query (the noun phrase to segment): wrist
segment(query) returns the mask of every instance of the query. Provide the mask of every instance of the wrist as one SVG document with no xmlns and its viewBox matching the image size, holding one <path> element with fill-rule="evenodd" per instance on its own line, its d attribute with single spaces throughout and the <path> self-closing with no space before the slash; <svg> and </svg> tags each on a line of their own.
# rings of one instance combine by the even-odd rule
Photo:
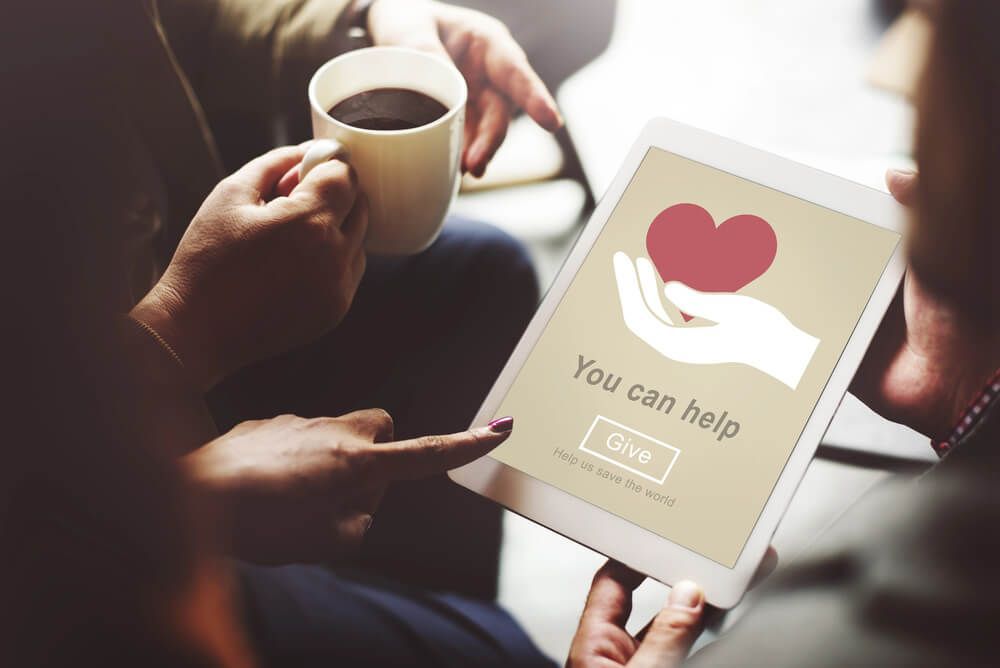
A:
<svg viewBox="0 0 1000 668">
<path fill-rule="evenodd" d="M 947 412 L 939 422 L 938 428 L 930 432 L 932 441 L 945 440 L 949 437 L 954 436 L 968 414 L 970 408 L 989 386 L 996 382 L 999 369 L 996 365 L 982 367 L 976 371 L 970 372 L 951 385 L 953 392 L 947 404 Z"/>
<path fill-rule="evenodd" d="M 996 368 L 990 375 L 953 418 L 947 431 L 941 431 L 942 436 L 932 436 L 931 443 L 938 456 L 943 457 L 965 440 L 971 437 L 979 429 L 982 422 L 990 412 L 991 405 L 995 404 L 1000 396 L 1000 368 Z"/>
<path fill-rule="evenodd" d="M 206 354 L 207 346 L 197 344 L 188 333 L 191 330 L 183 325 L 182 308 L 183 300 L 158 283 L 129 313 L 130 317 L 151 333 L 177 362 L 182 369 L 187 382 L 199 391 L 205 391 L 220 379 L 221 375 L 211 362 L 211 355 Z"/>
</svg>

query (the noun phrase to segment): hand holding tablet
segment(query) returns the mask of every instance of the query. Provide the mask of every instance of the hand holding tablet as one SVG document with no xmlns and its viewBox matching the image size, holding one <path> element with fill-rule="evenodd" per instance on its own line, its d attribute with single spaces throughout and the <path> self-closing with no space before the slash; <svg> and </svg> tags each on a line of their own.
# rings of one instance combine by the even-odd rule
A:
<svg viewBox="0 0 1000 668">
<path fill-rule="evenodd" d="M 709 603 L 726 608 L 738 602 L 903 276 L 898 205 L 887 195 L 697 130 L 660 120 L 646 127 L 474 421 L 477 426 L 500 414 L 517 416 L 519 430 L 495 452 L 451 474 L 456 481 L 546 526 L 668 584 L 688 578 L 702 584 Z"/>
</svg>

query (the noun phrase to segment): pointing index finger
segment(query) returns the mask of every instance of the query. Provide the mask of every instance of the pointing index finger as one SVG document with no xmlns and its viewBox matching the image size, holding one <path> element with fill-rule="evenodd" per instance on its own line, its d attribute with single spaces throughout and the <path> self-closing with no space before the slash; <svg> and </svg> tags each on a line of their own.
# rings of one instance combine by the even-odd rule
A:
<svg viewBox="0 0 1000 668">
<path fill-rule="evenodd" d="M 440 474 L 469 463 L 487 454 L 509 437 L 513 419 L 506 418 L 494 422 L 487 426 L 447 435 L 435 435 L 400 441 L 372 445 L 377 468 L 390 480 L 418 479 Z"/>
</svg>

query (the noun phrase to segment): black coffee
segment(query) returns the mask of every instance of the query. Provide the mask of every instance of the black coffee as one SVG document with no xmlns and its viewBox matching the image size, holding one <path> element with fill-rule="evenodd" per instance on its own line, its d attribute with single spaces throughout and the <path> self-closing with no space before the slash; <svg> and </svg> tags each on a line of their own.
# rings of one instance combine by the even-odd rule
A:
<svg viewBox="0 0 1000 668">
<path fill-rule="evenodd" d="M 329 114 L 338 121 L 362 129 L 381 131 L 388 131 L 412 129 L 434 122 L 446 114 L 449 109 L 435 99 L 418 91 L 401 88 L 379 88 L 356 94 L 336 104 L 329 110 Z"/>
</svg>

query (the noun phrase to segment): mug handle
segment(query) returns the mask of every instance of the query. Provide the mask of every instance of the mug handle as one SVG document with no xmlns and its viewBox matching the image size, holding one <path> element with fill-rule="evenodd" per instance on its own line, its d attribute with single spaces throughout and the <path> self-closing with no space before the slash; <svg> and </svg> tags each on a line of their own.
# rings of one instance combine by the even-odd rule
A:
<svg viewBox="0 0 1000 668">
<path fill-rule="evenodd" d="M 309 172 L 318 165 L 334 159 L 340 160 L 346 163 L 350 160 L 350 153 L 346 146 L 334 139 L 325 138 L 315 140 L 307 151 L 299 167 L 299 179 L 301 183 Z"/>
</svg>

